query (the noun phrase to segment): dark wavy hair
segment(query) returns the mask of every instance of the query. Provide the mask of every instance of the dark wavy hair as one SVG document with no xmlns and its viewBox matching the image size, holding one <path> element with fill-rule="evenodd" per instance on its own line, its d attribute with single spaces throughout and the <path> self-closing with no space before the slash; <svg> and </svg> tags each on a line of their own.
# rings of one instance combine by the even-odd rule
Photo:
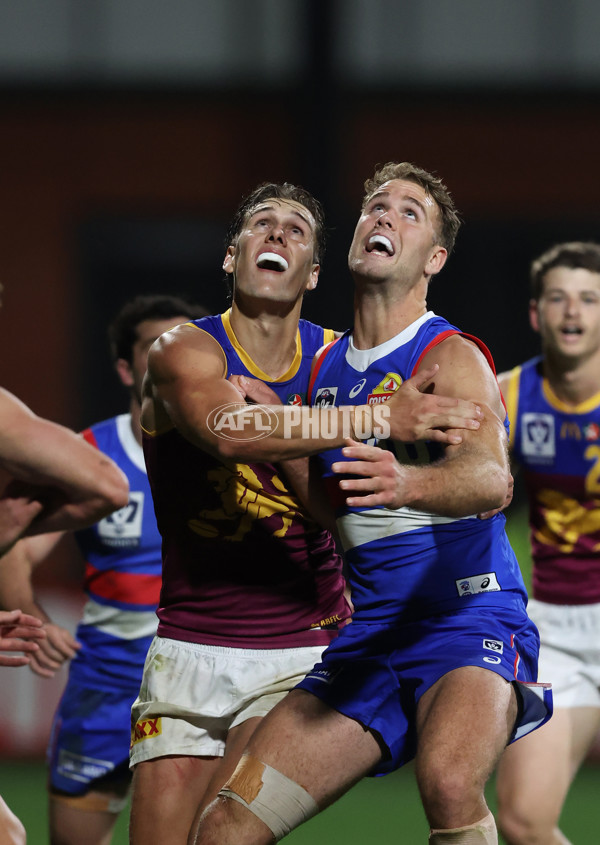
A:
<svg viewBox="0 0 600 845">
<path fill-rule="evenodd" d="M 571 269 L 584 269 L 594 273 L 600 274 L 600 244 L 592 242 L 569 242 L 554 245 L 531 263 L 530 273 L 531 295 L 534 300 L 539 300 L 543 293 L 544 278 L 548 271 L 556 267 L 563 267 Z"/>
<path fill-rule="evenodd" d="M 137 329 L 140 323 L 146 320 L 158 320 L 186 316 L 191 320 L 206 316 L 209 312 L 205 307 L 190 301 L 183 296 L 152 294 L 136 296 L 124 304 L 108 326 L 108 336 L 111 355 L 114 361 L 121 358 L 132 364 L 133 347 L 138 338 Z"/>
</svg>

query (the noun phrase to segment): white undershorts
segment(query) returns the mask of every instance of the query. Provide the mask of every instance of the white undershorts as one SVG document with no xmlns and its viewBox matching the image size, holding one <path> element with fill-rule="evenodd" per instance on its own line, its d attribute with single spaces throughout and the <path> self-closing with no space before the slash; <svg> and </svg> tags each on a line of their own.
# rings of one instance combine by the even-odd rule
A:
<svg viewBox="0 0 600 845">
<path fill-rule="evenodd" d="M 600 604 L 568 605 L 551 604 L 532 599 L 528 603 L 528 614 L 538 627 L 541 642 L 538 677 L 542 681 L 552 683 L 554 708 L 593 707 L 600 708 Z"/>
<path fill-rule="evenodd" d="M 168 755 L 203 756 L 223 756 L 228 731 L 250 718 L 264 716 L 307 674 L 320 659 L 324 646 L 281 649 L 261 649 L 251 650 L 196 644 L 155 636 L 148 651 L 139 695 L 131 708 L 132 738 L 130 766 L 146 760 Z"/>
</svg>

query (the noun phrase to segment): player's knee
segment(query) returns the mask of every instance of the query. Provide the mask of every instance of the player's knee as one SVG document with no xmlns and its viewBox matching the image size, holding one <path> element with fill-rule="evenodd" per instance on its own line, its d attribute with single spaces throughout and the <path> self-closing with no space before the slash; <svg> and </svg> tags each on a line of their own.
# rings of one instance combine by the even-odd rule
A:
<svg viewBox="0 0 600 845">
<path fill-rule="evenodd" d="M 484 818 L 472 824 L 458 828 L 446 829 L 435 829 L 431 830 L 429 839 L 430 845 L 498 845 L 498 839 L 497 831 L 494 819 L 490 812 Z"/>
<path fill-rule="evenodd" d="M 275 842 L 272 832 L 258 818 L 246 812 L 241 803 L 219 794 L 206 808 L 198 819 L 193 824 L 188 840 L 188 845 L 229 845 L 233 843 L 240 845 L 247 842 L 251 842 L 255 845 L 260 842 L 271 843 Z"/>
<path fill-rule="evenodd" d="M 498 827 L 508 845 L 544 845 L 549 842 L 555 841 L 553 831 L 553 823 L 544 824 L 534 818 L 529 814 L 519 811 L 514 805 L 506 806 L 500 805 L 498 811 Z"/>
<path fill-rule="evenodd" d="M 443 767 L 429 768 L 425 775 L 419 777 L 419 787 L 426 812 L 429 817 L 446 819 L 449 811 L 460 815 L 465 807 L 472 808 L 475 802 L 481 799 L 483 790 L 474 781 L 472 772 L 462 772 L 460 768 L 452 769 L 452 767 Z"/>
<path fill-rule="evenodd" d="M 319 810 L 315 801 L 302 786 L 256 758 L 249 755 L 243 755 L 234 772 L 219 794 L 241 804 L 260 820 L 272 835 L 272 839 L 265 838 L 265 842 L 280 840 L 296 827 L 316 814 Z"/>
</svg>

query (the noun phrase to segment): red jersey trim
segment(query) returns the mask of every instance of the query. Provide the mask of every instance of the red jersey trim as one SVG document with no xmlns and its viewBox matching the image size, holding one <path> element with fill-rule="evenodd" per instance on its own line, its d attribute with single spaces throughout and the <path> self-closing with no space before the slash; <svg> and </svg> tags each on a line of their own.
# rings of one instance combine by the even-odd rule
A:
<svg viewBox="0 0 600 845">
<path fill-rule="evenodd" d="M 487 346 L 478 338 L 472 335 L 454 330 L 448 330 L 441 333 L 427 345 L 419 357 L 412 371 L 411 376 L 415 374 L 419 367 L 423 358 L 430 350 L 449 337 L 453 335 L 459 335 L 474 343 L 484 355 L 495 377 L 497 375 L 496 370 L 492 355 Z M 500 392 L 502 403 L 506 411 L 506 403 L 501 391 Z"/>
<path fill-rule="evenodd" d="M 91 429 L 87 428 L 89 429 L 84 430 L 81 434 L 84 440 L 85 440 L 97 449 L 99 448 L 95 437 Z"/>
<path fill-rule="evenodd" d="M 332 347 L 340 338 L 336 338 L 327 344 L 319 351 L 315 357 L 312 372 L 309 380 L 309 384 L 307 392 L 307 404 L 312 405 L 312 391 L 318 374 L 326 356 Z"/>
<path fill-rule="evenodd" d="M 85 586 L 92 596 L 123 602 L 135 605 L 158 605 L 162 578 L 160 574 L 155 575 L 126 573 L 113 570 L 101 571 L 86 562 L 85 577 Z"/>
</svg>

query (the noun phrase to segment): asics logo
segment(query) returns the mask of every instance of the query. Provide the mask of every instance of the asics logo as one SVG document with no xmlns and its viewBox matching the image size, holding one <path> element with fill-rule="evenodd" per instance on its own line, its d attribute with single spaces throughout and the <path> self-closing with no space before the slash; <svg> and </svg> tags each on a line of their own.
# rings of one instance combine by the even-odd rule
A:
<svg viewBox="0 0 600 845">
<path fill-rule="evenodd" d="M 354 398 L 364 387 L 366 383 L 366 378 L 363 378 L 353 387 L 349 393 L 349 398 Z"/>
</svg>

